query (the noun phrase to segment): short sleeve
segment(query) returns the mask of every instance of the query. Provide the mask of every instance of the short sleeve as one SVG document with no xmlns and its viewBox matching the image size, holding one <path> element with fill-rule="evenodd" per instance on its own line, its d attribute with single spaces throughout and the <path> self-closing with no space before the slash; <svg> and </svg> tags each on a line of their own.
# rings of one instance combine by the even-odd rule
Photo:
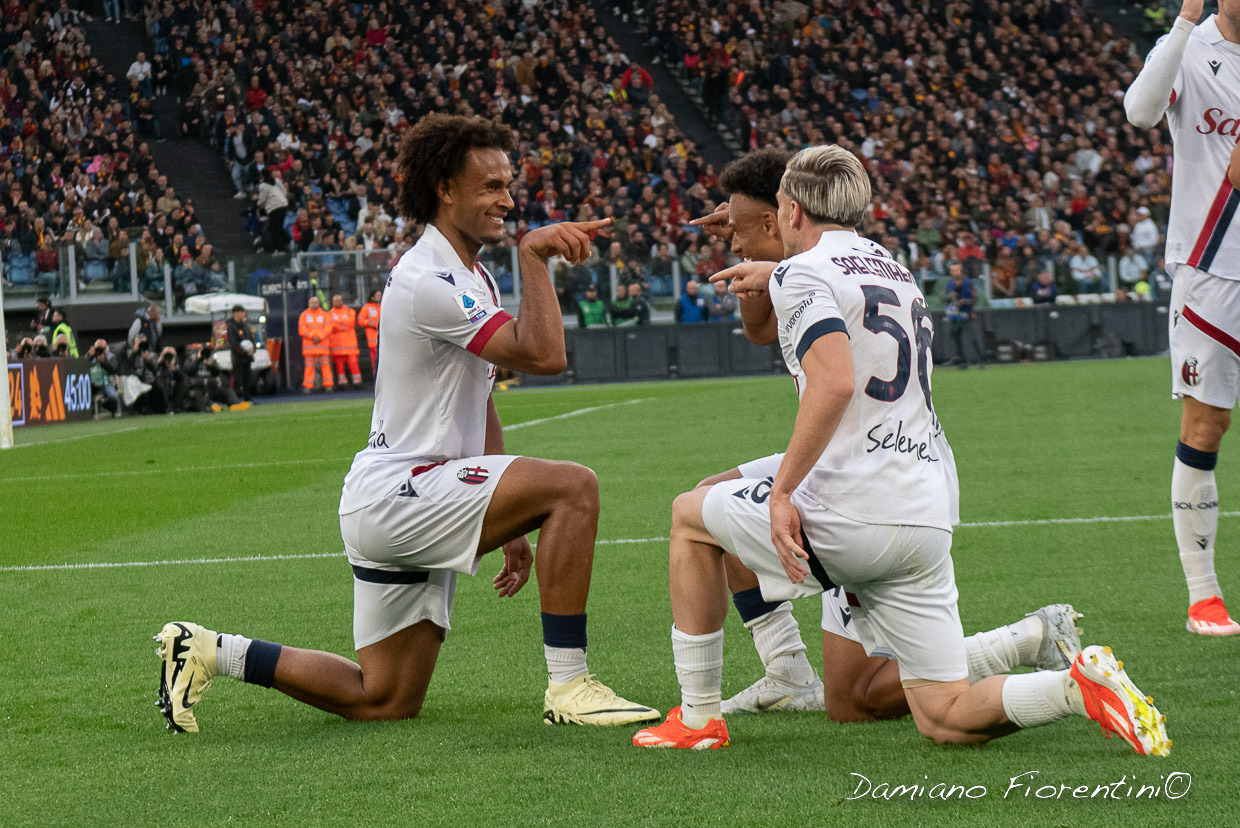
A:
<svg viewBox="0 0 1240 828">
<path fill-rule="evenodd" d="M 423 277 L 415 288 L 413 314 L 418 332 L 435 339 L 449 342 L 478 355 L 489 340 L 499 328 L 514 317 L 496 305 L 486 289 L 476 286 L 470 276 L 457 271 L 446 271 Z"/>
<path fill-rule="evenodd" d="M 848 333 L 844 318 L 832 286 L 820 276 L 810 273 L 804 267 L 785 262 L 779 265 L 771 276 L 782 288 L 771 293 L 779 299 L 774 305 L 781 332 L 792 346 L 799 362 L 818 338 L 834 332 Z"/>
</svg>

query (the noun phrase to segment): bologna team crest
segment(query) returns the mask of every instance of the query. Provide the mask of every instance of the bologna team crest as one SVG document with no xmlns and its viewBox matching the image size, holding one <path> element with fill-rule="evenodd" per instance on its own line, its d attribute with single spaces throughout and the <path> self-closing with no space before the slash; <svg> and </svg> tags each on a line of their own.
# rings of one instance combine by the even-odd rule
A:
<svg viewBox="0 0 1240 828">
<path fill-rule="evenodd" d="M 457 473 L 458 480 L 470 485 L 477 485 L 483 483 L 489 479 L 489 471 L 481 467 L 468 467 L 460 469 Z"/>
<path fill-rule="evenodd" d="M 1197 367 L 1198 363 L 1197 358 L 1191 356 L 1184 360 L 1181 369 L 1181 376 L 1184 383 L 1191 387 L 1196 385 L 1200 380 L 1200 374 Z"/>
</svg>

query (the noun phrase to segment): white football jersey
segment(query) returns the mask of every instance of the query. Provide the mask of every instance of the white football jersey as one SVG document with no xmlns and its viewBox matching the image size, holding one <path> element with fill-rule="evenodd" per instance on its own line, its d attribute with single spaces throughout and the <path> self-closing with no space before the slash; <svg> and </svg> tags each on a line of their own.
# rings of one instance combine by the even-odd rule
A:
<svg viewBox="0 0 1240 828">
<path fill-rule="evenodd" d="M 478 356 L 489 338 L 512 316 L 500 308 L 497 284 L 481 265 L 472 270 L 466 267 L 447 239 L 430 224 L 417 243 L 401 257 L 389 276 L 381 304 L 375 395 L 368 445 L 357 454 L 345 479 L 339 511 L 343 516 L 372 504 L 406 484 L 414 468 L 442 461 L 482 455 L 485 449 L 486 406 L 495 376 L 495 367 Z"/>
<path fill-rule="evenodd" d="M 1240 194 L 1229 182 L 1227 172 L 1232 151 L 1240 134 L 1240 45 L 1224 40 L 1213 15 L 1192 31 L 1173 88 L 1167 119 L 1175 150 L 1171 208 L 1165 258 L 1168 270 L 1182 263 L 1227 279 L 1240 279 L 1240 221 L 1236 217 Z M 1151 58 L 1167 39 L 1164 35 L 1149 54 Z"/>
<path fill-rule="evenodd" d="M 931 394 L 932 324 L 925 299 L 909 271 L 894 261 L 883 247 L 850 231 L 826 231 L 816 246 L 779 264 L 772 274 L 769 290 L 778 323 L 779 343 L 800 397 L 807 383 L 800 361 L 818 337 L 837 331 L 848 334 L 856 389 L 837 429 L 815 465 L 798 488 L 799 493 L 852 520 L 865 523 L 933 526 L 951 531 L 957 498 L 954 462 L 933 409 Z"/>
</svg>

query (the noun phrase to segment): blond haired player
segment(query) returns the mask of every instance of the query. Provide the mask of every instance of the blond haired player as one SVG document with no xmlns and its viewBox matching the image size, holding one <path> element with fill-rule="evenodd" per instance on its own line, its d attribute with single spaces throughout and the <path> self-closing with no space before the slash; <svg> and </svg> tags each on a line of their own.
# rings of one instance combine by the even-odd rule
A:
<svg viewBox="0 0 1240 828">
<path fill-rule="evenodd" d="M 1240 393 L 1240 217 L 1240 151 L 1235 148 L 1240 131 L 1240 0 L 1219 0 L 1219 13 L 1196 25 L 1203 12 L 1203 0 L 1186 0 L 1172 30 L 1158 41 L 1124 99 L 1129 121 L 1138 127 L 1155 127 L 1165 112 L 1174 145 L 1174 168 L 1165 260 L 1173 279 L 1170 326 L 1173 395 L 1184 402 L 1171 484 L 1175 536 L 1189 594 L 1187 630 L 1204 635 L 1235 635 L 1240 627 L 1226 609 L 1213 563 L 1220 502 L 1214 473 L 1223 436 Z"/>
<path fill-rule="evenodd" d="M 674 503 L 670 551 L 673 656 L 682 702 L 661 725 L 640 730 L 632 739 L 638 747 L 698 749 L 725 748 L 731 741 L 721 711 L 723 623 L 728 608 L 724 554 L 734 554 L 757 576 L 763 599 L 772 602 L 819 594 L 838 585 L 845 591 L 859 638 L 870 655 L 892 654 L 917 728 L 938 743 L 975 743 L 1077 714 L 1091 717 L 1142 754 L 1165 755 L 1170 747 L 1159 713 L 1134 685 L 1107 648 L 1087 646 L 1066 670 L 988 677 L 971 686 L 950 552 L 955 482 L 944 461 L 931 395 L 928 312 L 913 276 L 877 244 L 856 234 L 871 198 L 870 182 L 857 157 L 835 145 L 804 149 L 789 162 L 778 194 L 778 223 L 786 259 L 780 263 L 750 262 L 731 269 L 737 294 L 764 290 L 769 304 L 765 314 L 752 305 L 743 322 L 759 341 L 779 343 L 800 398 L 792 437 L 773 481 L 744 477 L 680 495 Z"/>
</svg>

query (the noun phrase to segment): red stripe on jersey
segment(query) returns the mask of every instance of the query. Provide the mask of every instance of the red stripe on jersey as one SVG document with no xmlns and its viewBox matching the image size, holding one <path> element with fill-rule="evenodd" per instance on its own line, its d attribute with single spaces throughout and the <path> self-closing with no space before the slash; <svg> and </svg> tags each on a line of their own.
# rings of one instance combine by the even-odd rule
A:
<svg viewBox="0 0 1240 828">
<path fill-rule="evenodd" d="M 1174 105 L 1177 99 L 1177 92 L 1173 89 L 1170 96 L 1169 106 Z"/>
<path fill-rule="evenodd" d="M 1185 306 L 1181 314 L 1184 319 L 1205 334 L 1229 349 L 1240 357 L 1240 341 L 1203 319 L 1189 307 Z"/>
<path fill-rule="evenodd" d="M 1216 227 L 1228 198 L 1233 188 L 1226 173 L 1224 174 L 1223 180 L 1210 209 L 1207 218 L 1195 244 L 1187 264 L 1195 268 L 1199 265 L 1203 254 Z"/>
<path fill-rule="evenodd" d="M 500 327 L 508 321 L 513 319 L 512 315 L 502 310 L 497 310 L 494 316 L 487 320 L 481 328 L 468 344 L 467 350 L 475 355 L 479 355 L 489 340 Z"/>
</svg>

